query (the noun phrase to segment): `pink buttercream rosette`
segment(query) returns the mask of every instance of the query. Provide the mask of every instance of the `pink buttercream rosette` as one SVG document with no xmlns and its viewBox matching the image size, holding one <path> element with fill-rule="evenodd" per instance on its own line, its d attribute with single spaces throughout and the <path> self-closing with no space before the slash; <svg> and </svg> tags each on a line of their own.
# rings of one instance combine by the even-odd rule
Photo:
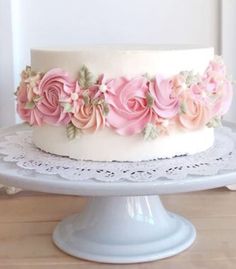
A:
<svg viewBox="0 0 236 269">
<path fill-rule="evenodd" d="M 21 74 L 21 81 L 16 93 L 17 99 L 17 111 L 20 117 L 31 125 L 41 125 L 42 123 L 42 116 L 36 105 L 38 100 L 41 98 L 38 94 L 38 86 L 41 76 L 41 74 L 32 72 L 30 67 L 26 67 L 26 71 L 25 69 Z"/>
<path fill-rule="evenodd" d="M 58 68 L 50 70 L 42 76 L 38 73 L 33 72 L 29 66 L 22 74 L 22 79 L 17 92 L 17 110 L 21 118 L 33 125 L 40 125 L 44 123 L 55 125 L 66 125 L 71 122 L 77 128 L 86 133 L 93 133 L 104 128 L 106 126 L 121 135 L 133 135 L 141 133 L 150 123 L 160 131 L 161 127 L 166 132 L 169 127 L 169 120 L 173 125 L 177 124 L 186 129 L 193 130 L 201 128 L 207 124 L 213 119 L 222 117 L 227 111 L 231 103 L 233 94 L 232 85 L 226 74 L 226 69 L 222 61 L 218 60 L 211 61 L 203 76 L 194 78 L 194 74 L 190 72 L 184 72 L 167 79 L 160 75 L 156 75 L 152 80 L 147 79 L 146 76 L 139 76 L 130 79 L 122 77 L 106 80 L 104 75 L 100 75 L 97 81 L 86 88 L 79 86 L 78 82 L 74 80 L 64 71 Z"/>
<path fill-rule="evenodd" d="M 89 104 L 82 104 L 76 113 L 72 116 L 71 120 L 74 125 L 75 126 L 79 129 L 85 133 L 93 133 L 104 128 L 105 126 L 105 117 L 102 104 L 95 104 L 91 103 Z"/>
<path fill-rule="evenodd" d="M 226 67 L 220 58 L 218 58 L 215 60 L 210 62 L 210 63 L 204 74 L 202 82 L 206 90 L 207 94 L 209 98 L 209 105 L 212 105 L 212 116 L 218 116 L 220 117 L 225 114 L 228 110 L 232 102 L 233 93 L 233 89 L 231 81 L 227 78 Z"/>
<path fill-rule="evenodd" d="M 46 73 L 40 82 L 38 88 L 40 96 L 42 96 L 42 100 L 36 105 L 41 114 L 43 119 L 43 122 L 54 125 L 66 125 L 70 122 L 71 118 L 71 112 L 66 111 L 64 105 L 68 104 L 72 105 L 72 94 L 79 91 L 79 87 L 76 81 L 72 80 L 67 73 L 60 69 L 56 68 Z"/>
<path fill-rule="evenodd" d="M 119 77 L 121 78 L 114 79 L 107 82 L 107 89 L 105 93 L 104 92 L 106 102 L 109 104 L 109 112 L 107 118 L 107 125 L 121 135 L 133 135 L 142 132 L 143 130 L 149 122 L 153 122 L 156 116 L 152 108 L 148 104 L 147 97 L 149 93 L 148 82 L 145 77 L 137 77 L 130 80 L 124 77 Z"/>
<path fill-rule="evenodd" d="M 71 121 L 76 128 L 80 129 L 84 133 L 94 133 L 104 128 L 106 124 L 105 107 L 105 102 L 103 93 L 98 88 L 103 84 L 101 83 L 105 83 L 104 76 L 100 75 L 96 83 L 81 91 L 80 96 L 78 108 L 72 116 Z"/>
<path fill-rule="evenodd" d="M 198 85 L 192 85 L 188 91 L 183 91 L 180 97 L 180 101 L 183 106 L 183 108 L 178 115 L 178 118 L 180 125 L 186 129 L 191 130 L 195 130 L 199 129 L 203 127 L 208 123 L 211 118 L 211 110 L 209 106 L 208 107 L 208 102 L 204 94 L 201 93 L 205 90 Z"/>
<path fill-rule="evenodd" d="M 29 91 L 27 85 L 23 82 L 21 82 L 21 83 L 16 94 L 17 96 L 17 112 L 21 118 L 22 119 L 27 122 L 31 125 L 41 125 L 42 123 L 42 116 L 36 105 L 33 105 L 33 107 L 28 109 L 27 104 L 28 103 L 32 102 L 31 98 L 29 95 Z"/>
<path fill-rule="evenodd" d="M 174 118 L 178 112 L 179 108 L 179 98 L 174 89 L 175 85 L 174 86 L 174 81 L 170 79 L 166 79 L 159 75 L 158 74 L 150 85 L 150 92 L 154 100 L 153 108 L 155 112 L 158 116 L 162 118 L 169 119 Z"/>
</svg>

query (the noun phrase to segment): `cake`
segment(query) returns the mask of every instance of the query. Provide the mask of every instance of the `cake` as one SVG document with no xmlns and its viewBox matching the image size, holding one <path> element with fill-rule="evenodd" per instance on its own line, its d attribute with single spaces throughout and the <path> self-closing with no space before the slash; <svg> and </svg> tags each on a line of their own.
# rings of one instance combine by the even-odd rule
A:
<svg viewBox="0 0 236 269">
<path fill-rule="evenodd" d="M 193 154 L 206 150 L 214 144 L 214 127 L 218 126 L 222 117 L 227 111 L 230 105 L 232 97 L 232 85 L 226 73 L 226 69 L 221 58 L 214 56 L 214 49 L 210 47 L 163 47 L 157 46 L 109 47 L 79 47 L 75 49 L 31 49 L 31 66 L 27 66 L 21 75 L 21 81 L 16 93 L 17 99 L 17 111 L 21 118 L 32 126 L 32 140 L 35 146 L 46 152 L 81 160 L 106 161 L 140 161 L 161 158 L 169 158 L 182 155 Z"/>
</svg>

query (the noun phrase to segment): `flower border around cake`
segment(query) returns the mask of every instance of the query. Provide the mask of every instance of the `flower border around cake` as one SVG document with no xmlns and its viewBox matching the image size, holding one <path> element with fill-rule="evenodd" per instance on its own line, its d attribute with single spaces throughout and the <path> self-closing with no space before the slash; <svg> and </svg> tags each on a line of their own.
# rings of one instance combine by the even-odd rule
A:
<svg viewBox="0 0 236 269">
<path fill-rule="evenodd" d="M 86 66 L 82 66 L 78 73 L 78 79 L 74 80 L 68 73 L 59 68 L 52 69 L 45 73 L 33 71 L 29 65 L 22 71 L 20 84 L 16 92 L 17 102 L 17 111 L 21 118 L 30 124 L 39 126 L 46 124 L 57 126 L 65 126 L 68 138 L 73 140 L 78 134 L 94 133 L 106 127 L 112 129 L 119 135 L 128 136 L 142 133 L 145 139 L 154 139 L 161 135 L 168 135 L 170 129 L 176 127 L 188 130 L 196 130 L 205 126 L 214 127 L 219 125 L 222 117 L 229 109 L 232 99 L 233 91 L 231 81 L 227 74 L 225 66 L 220 56 L 216 56 L 210 63 L 203 74 L 196 74 L 192 71 L 183 71 L 178 74 L 167 78 L 159 74 L 151 78 L 148 74 L 138 75 L 130 79 L 126 77 L 107 78 L 102 74 L 95 78 Z"/>
</svg>

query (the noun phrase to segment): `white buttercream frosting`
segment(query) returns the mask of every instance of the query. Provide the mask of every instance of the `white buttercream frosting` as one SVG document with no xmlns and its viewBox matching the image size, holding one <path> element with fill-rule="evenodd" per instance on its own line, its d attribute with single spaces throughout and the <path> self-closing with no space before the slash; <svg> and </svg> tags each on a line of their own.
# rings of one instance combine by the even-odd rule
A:
<svg viewBox="0 0 236 269">
<path fill-rule="evenodd" d="M 168 135 L 159 137 L 153 140 L 144 140 L 142 134 L 131 136 L 121 136 L 115 133 L 111 130 L 107 128 L 96 133 L 83 135 L 69 141 L 66 135 L 65 127 L 61 126 L 57 127 L 48 125 L 41 126 L 43 127 L 33 126 L 33 141 L 35 145 L 44 151 L 64 156 L 68 156 L 72 158 L 79 159 L 102 161 L 110 161 L 114 160 L 121 161 L 138 161 L 159 158 L 164 158 L 187 154 L 193 154 L 205 150 L 213 145 L 214 139 L 214 129 L 205 127 L 202 129 L 195 131 L 188 131 L 176 130 Z"/>
<path fill-rule="evenodd" d="M 170 76 L 175 75 L 183 71 L 192 71 L 196 73 L 202 74 L 215 54 L 213 48 L 161 48 L 154 46 L 143 46 L 145 47 L 125 48 L 109 47 L 82 48 L 61 50 L 57 49 L 33 49 L 31 52 L 31 65 L 33 69 L 42 72 L 46 72 L 51 69 L 58 67 L 68 72 L 72 77 L 77 78 L 79 69 L 85 64 L 95 76 L 102 74 L 108 79 L 123 76 L 130 78 L 140 75 L 146 74 L 151 77 L 158 73 L 164 76 Z M 92 134 L 84 134 L 70 141 L 66 135 L 66 127 L 62 126 L 55 127 L 46 124 L 40 127 L 36 126 L 33 127 L 33 141 L 36 146 L 47 152 L 67 156 L 78 159 L 102 161 L 110 161 L 114 160 L 123 161 L 135 161 L 171 157 L 184 154 L 193 154 L 207 149 L 214 143 L 214 132 L 212 128 L 205 127 L 198 130 L 190 131 L 179 129 L 171 130 L 170 135 L 161 135 L 152 140 L 144 140 L 142 134 L 127 136 L 120 136 L 113 131 L 107 128 Z M 167 127 L 170 123 L 164 120 L 163 127 Z M 101 85 L 101 93 L 107 90 Z"/>
</svg>

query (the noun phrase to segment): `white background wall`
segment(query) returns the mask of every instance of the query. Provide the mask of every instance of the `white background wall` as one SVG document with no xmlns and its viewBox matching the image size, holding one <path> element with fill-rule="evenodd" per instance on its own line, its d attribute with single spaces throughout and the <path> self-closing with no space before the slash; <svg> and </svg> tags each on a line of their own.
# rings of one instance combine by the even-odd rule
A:
<svg viewBox="0 0 236 269">
<path fill-rule="evenodd" d="M 235 31 L 236 24 L 236 0 L 222 0 L 222 5 L 221 9 L 222 17 L 222 26 L 221 30 L 222 30 L 221 40 L 222 54 L 227 65 L 230 74 L 232 74 L 232 77 L 235 83 L 236 83 L 236 29 Z M 231 120 L 236 122 L 236 84 L 235 85 L 234 83 L 234 97 L 233 104 L 228 114 L 227 115 L 227 119 Z"/>
<path fill-rule="evenodd" d="M 30 56 L 29 52 L 31 47 L 73 45 L 77 44 L 122 43 L 151 43 L 174 44 L 198 44 L 215 46 L 217 54 L 221 52 L 221 0 L 119 0 L 10 0 L 0 0 L 0 106 L 0 124 L 11 124 L 15 120 L 12 116 L 14 107 L 13 96 L 13 82 L 16 87 L 19 78 L 19 74 L 26 64 L 30 64 Z"/>
</svg>

